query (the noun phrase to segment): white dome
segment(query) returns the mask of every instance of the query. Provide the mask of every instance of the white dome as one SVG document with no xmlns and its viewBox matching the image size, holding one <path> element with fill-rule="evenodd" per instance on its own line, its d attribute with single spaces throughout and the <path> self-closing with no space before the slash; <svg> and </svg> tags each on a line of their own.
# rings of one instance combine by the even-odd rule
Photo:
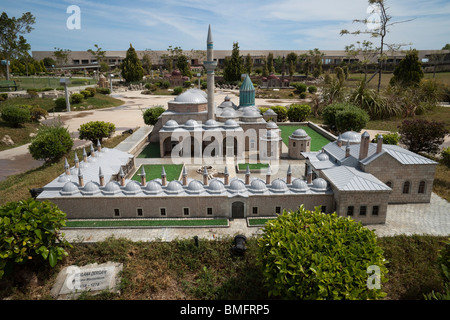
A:
<svg viewBox="0 0 450 320">
<path fill-rule="evenodd" d="M 246 107 L 243 112 L 243 117 L 256 118 L 261 116 L 260 112 L 259 112 L 252 108 Z"/>
<path fill-rule="evenodd" d="M 329 160 L 329 156 L 326 153 L 322 152 L 320 153 L 315 157 L 320 161 L 324 161 Z"/>
<path fill-rule="evenodd" d="M 344 143 L 348 142 L 351 143 L 360 143 L 361 141 L 361 136 L 359 133 L 352 131 L 347 131 L 340 136 L 340 140 Z"/>
<path fill-rule="evenodd" d="M 275 111 L 269 108 L 268 110 L 264 112 L 264 115 L 276 116 L 277 115 Z"/>
<path fill-rule="evenodd" d="M 160 183 L 155 180 L 152 180 L 148 182 L 144 189 L 144 192 L 152 194 L 157 194 L 161 192 L 162 192 L 162 187 Z"/>
<path fill-rule="evenodd" d="M 70 182 L 71 180 L 69 175 L 66 175 L 65 173 L 63 174 L 59 177 L 57 181 L 61 183 L 63 183 Z"/>
<path fill-rule="evenodd" d="M 81 192 L 82 192 L 83 195 L 94 195 L 100 192 L 99 186 L 97 183 L 90 181 L 84 187 Z"/>
<path fill-rule="evenodd" d="M 288 188 L 286 183 L 281 179 L 275 179 L 272 183 L 270 187 L 271 191 L 276 192 L 283 192 L 288 191 Z"/>
<path fill-rule="evenodd" d="M 306 181 L 296 178 L 298 179 L 294 179 L 292 183 L 291 189 L 295 191 L 306 191 L 308 188 Z"/>
<path fill-rule="evenodd" d="M 327 181 L 322 178 L 317 178 L 313 181 L 313 185 L 311 189 L 315 190 L 316 191 L 325 191 L 327 188 Z"/>
<path fill-rule="evenodd" d="M 188 193 L 200 193 L 204 191 L 204 187 L 202 183 L 200 181 L 196 180 L 192 180 L 188 185 L 187 190 Z"/>
<path fill-rule="evenodd" d="M 179 123 L 178 125 L 177 121 L 173 120 L 169 120 L 164 124 L 163 128 L 167 130 L 171 130 L 175 129 L 179 127 Z"/>
<path fill-rule="evenodd" d="M 238 128 L 239 126 L 237 122 L 231 119 L 230 119 L 226 121 L 224 125 L 225 128 L 230 129 L 234 128 Z"/>
<path fill-rule="evenodd" d="M 60 193 L 62 194 L 60 195 L 72 195 L 78 192 L 78 185 L 77 185 L 73 182 L 67 182 L 62 189 Z"/>
<path fill-rule="evenodd" d="M 121 190 L 120 186 L 117 182 L 113 181 L 111 181 L 107 183 L 103 191 L 104 194 L 109 195 L 113 195 L 119 193 Z"/>
<path fill-rule="evenodd" d="M 204 128 L 209 129 L 217 128 L 219 126 L 218 122 L 213 119 L 211 119 L 207 120 L 204 124 Z"/>
<path fill-rule="evenodd" d="M 243 181 L 239 179 L 233 179 L 230 184 L 229 189 L 231 192 L 238 193 L 247 191 L 247 189 Z"/>
<path fill-rule="evenodd" d="M 267 188 L 265 182 L 261 179 L 257 178 L 257 179 L 252 180 L 249 190 L 253 192 L 261 193 L 267 190 Z"/>
<path fill-rule="evenodd" d="M 262 138 L 263 140 L 267 140 L 271 141 L 272 140 L 279 140 L 279 137 L 277 133 L 273 130 L 267 130 L 265 134 L 264 134 Z"/>
<path fill-rule="evenodd" d="M 220 117 L 227 118 L 236 118 L 237 116 L 236 112 L 232 109 L 228 107 L 224 109 L 220 116 Z"/>
<path fill-rule="evenodd" d="M 183 187 L 180 181 L 176 180 L 172 180 L 174 181 L 170 181 L 167 186 L 165 192 L 171 194 L 177 194 L 183 192 Z"/>
<path fill-rule="evenodd" d="M 193 120 L 194 119 L 189 119 L 184 125 L 185 128 L 188 129 L 194 129 L 199 127 L 200 126 L 197 121 Z"/>
<path fill-rule="evenodd" d="M 206 99 L 207 99 L 207 93 L 204 91 L 200 89 L 196 88 L 193 88 L 189 90 L 192 91 L 201 95 Z"/>
<path fill-rule="evenodd" d="M 212 179 L 209 183 L 208 191 L 211 193 L 221 193 L 225 191 L 224 183 L 217 179 Z"/>
<path fill-rule="evenodd" d="M 130 194 L 134 194 L 139 193 L 142 189 L 141 190 L 141 186 L 137 181 L 131 180 L 133 181 L 128 182 L 124 190 L 125 193 Z"/>
<path fill-rule="evenodd" d="M 266 129 L 278 129 L 278 127 L 276 123 L 272 121 L 268 121 L 270 122 L 267 122 L 266 127 Z"/>
<path fill-rule="evenodd" d="M 302 129 L 298 129 L 293 132 L 292 137 L 297 138 L 303 138 L 308 137 L 308 135 L 305 130 Z"/>
<path fill-rule="evenodd" d="M 174 101 L 179 103 L 200 104 L 207 103 L 207 100 L 204 94 L 200 93 L 198 89 L 196 90 L 190 89 L 181 94 L 174 99 Z"/>
</svg>

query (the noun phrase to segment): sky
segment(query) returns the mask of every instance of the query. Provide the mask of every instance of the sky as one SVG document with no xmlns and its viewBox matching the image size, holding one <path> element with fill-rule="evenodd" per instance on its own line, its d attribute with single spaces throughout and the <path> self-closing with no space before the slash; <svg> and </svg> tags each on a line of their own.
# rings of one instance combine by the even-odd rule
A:
<svg viewBox="0 0 450 320">
<path fill-rule="evenodd" d="M 234 42 L 238 42 L 241 50 L 308 50 L 316 48 L 323 50 L 344 50 L 345 46 L 359 41 L 368 40 L 378 45 L 380 40 L 366 35 L 340 35 L 341 29 L 356 30 L 365 30 L 367 25 L 351 22 L 355 19 L 364 19 L 370 17 L 368 0 L 183 0 L 139 0 L 135 1 L 111 0 L 0 0 L 1 10 L 7 13 L 9 17 L 19 17 L 25 12 L 31 12 L 36 18 L 33 31 L 25 36 L 31 46 L 31 51 L 52 51 L 56 48 L 84 51 L 94 48 L 94 43 L 104 50 L 128 50 L 130 42 L 136 50 L 166 50 L 169 46 L 180 47 L 185 50 L 204 50 L 206 46 L 206 38 L 209 23 L 212 29 L 215 49 L 222 50 L 231 50 Z M 414 48 L 420 50 L 439 50 L 450 41 L 450 0 L 385 0 L 386 6 L 392 22 L 411 21 L 392 25 L 386 39 L 386 43 L 398 43 L 405 44 L 404 49 Z M 76 6 L 80 9 L 78 17 L 76 11 L 70 10 L 70 6 Z"/>
</svg>

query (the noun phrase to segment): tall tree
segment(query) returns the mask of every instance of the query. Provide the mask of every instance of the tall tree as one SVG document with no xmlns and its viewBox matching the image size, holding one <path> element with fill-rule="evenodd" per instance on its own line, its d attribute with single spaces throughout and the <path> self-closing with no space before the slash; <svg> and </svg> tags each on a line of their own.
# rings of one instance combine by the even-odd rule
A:
<svg viewBox="0 0 450 320">
<path fill-rule="evenodd" d="M 127 51 L 126 57 L 123 61 L 121 65 L 121 72 L 122 76 L 127 82 L 131 82 L 138 81 L 142 80 L 143 74 L 143 70 L 141 62 L 138 58 L 137 54 L 135 50 L 130 43 L 130 47 Z"/>
<path fill-rule="evenodd" d="M 274 65 L 274 58 L 273 53 L 269 53 L 267 57 L 267 63 L 268 73 L 270 74 L 275 72 Z"/>
<path fill-rule="evenodd" d="M 286 63 L 288 64 L 289 68 L 289 72 L 291 79 L 294 74 L 295 73 L 298 59 L 298 55 L 294 52 L 292 52 L 288 54 L 286 58 Z"/>
<path fill-rule="evenodd" d="M 69 49 L 63 49 L 54 47 L 55 51 L 53 53 L 54 58 L 55 57 L 57 66 L 61 66 L 65 64 L 67 64 L 69 55 L 70 55 L 71 50 Z"/>
<path fill-rule="evenodd" d="M 246 72 L 250 75 L 252 71 L 253 65 L 253 60 L 250 54 L 250 52 L 246 57 L 245 62 L 245 66 Z"/>
<path fill-rule="evenodd" d="M 190 68 L 190 64 L 188 60 L 189 59 L 186 55 L 182 54 L 180 54 L 177 56 L 176 65 L 177 69 L 181 72 L 183 76 L 192 77 L 192 73 Z"/>
<path fill-rule="evenodd" d="M 29 12 L 24 13 L 20 18 L 10 17 L 3 11 L 0 18 L 0 53 L 6 61 L 6 79 L 10 80 L 9 67 L 9 61 L 21 54 L 30 50 L 30 46 L 22 35 L 29 33 L 33 30 L 32 26 L 35 22 L 35 17 Z"/>
<path fill-rule="evenodd" d="M 396 67 L 393 73 L 394 74 L 390 81 L 390 84 L 397 84 L 403 87 L 418 86 L 421 80 L 424 76 L 424 73 L 422 69 L 422 64 L 418 57 L 418 52 L 415 50 L 410 50 L 406 55 L 400 62 Z"/>
<path fill-rule="evenodd" d="M 142 65 L 144 70 L 147 75 L 151 73 L 152 66 L 152 62 L 151 57 L 149 51 L 150 50 L 145 50 L 145 52 L 142 58 Z"/>
<path fill-rule="evenodd" d="M 227 61 L 226 59 L 225 62 L 226 62 L 223 74 L 225 82 L 237 82 L 241 80 L 241 76 L 243 72 L 244 68 L 243 69 L 242 59 L 240 56 L 239 46 L 238 42 L 234 43 L 233 44 L 233 48 L 231 58 Z"/>
<path fill-rule="evenodd" d="M 94 45 L 95 49 L 96 50 L 90 49 L 86 50 L 93 55 L 97 61 L 97 62 L 100 67 L 100 71 L 105 72 L 106 72 L 109 70 L 109 66 L 106 61 L 106 51 L 101 48 L 96 44 Z"/>
<path fill-rule="evenodd" d="M 374 48 L 371 41 L 364 40 L 363 42 L 357 41 L 356 44 L 352 44 L 345 47 L 345 52 L 346 50 L 347 56 L 351 59 L 355 59 L 359 56 L 361 56 L 363 60 L 358 60 L 358 64 L 362 66 L 364 70 L 365 75 L 364 79 L 367 80 L 368 66 L 371 62 L 378 54 L 378 48 Z"/>
<path fill-rule="evenodd" d="M 318 49 L 319 48 L 314 48 L 313 50 L 309 50 L 308 54 L 312 63 L 313 69 L 313 76 L 315 77 L 319 77 L 322 73 L 322 59 L 324 55 L 325 54 Z"/>
<path fill-rule="evenodd" d="M 387 47 L 400 47 L 404 44 L 389 44 L 385 42 L 385 38 L 391 26 L 401 23 L 412 21 L 412 19 L 402 21 L 392 22 L 392 17 L 387 12 L 387 8 L 384 0 L 368 0 L 371 10 L 370 17 L 363 19 L 356 19 L 352 21 L 355 22 L 360 23 L 366 26 L 366 30 L 349 31 L 345 29 L 340 31 L 340 35 L 353 34 L 351 35 L 369 34 L 371 37 L 380 39 L 380 45 L 378 48 L 378 68 L 377 72 L 379 76 L 377 90 L 380 91 L 381 85 L 381 80 L 383 64 L 385 59 L 384 48 Z M 371 17 L 373 17 L 372 19 L 368 19 Z"/>
</svg>

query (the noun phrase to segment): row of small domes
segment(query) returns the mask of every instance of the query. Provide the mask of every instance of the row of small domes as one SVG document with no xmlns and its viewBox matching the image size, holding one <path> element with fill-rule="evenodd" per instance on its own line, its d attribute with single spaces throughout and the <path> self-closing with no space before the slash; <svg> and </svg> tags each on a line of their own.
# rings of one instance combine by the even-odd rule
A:
<svg viewBox="0 0 450 320">
<path fill-rule="evenodd" d="M 236 178 L 231 180 L 228 191 L 235 193 L 240 193 L 248 190 L 255 193 L 262 192 L 269 190 L 275 192 L 282 193 L 290 190 L 297 191 L 306 191 L 309 187 L 305 181 L 297 178 L 293 180 L 290 189 L 284 180 L 280 179 L 276 179 L 268 186 L 263 180 L 258 178 L 252 180 L 248 189 L 242 180 Z M 157 194 L 165 191 L 167 194 L 178 194 L 185 190 L 181 182 L 177 180 L 170 181 L 164 191 L 163 188 L 159 178 L 148 182 L 144 188 L 136 181 L 131 181 L 123 188 L 124 194 L 135 194 L 143 191 L 150 194 Z M 223 182 L 217 179 L 213 179 L 208 183 L 207 190 L 212 193 L 221 193 L 227 190 Z M 81 190 L 81 193 L 85 195 L 94 195 L 101 192 L 99 184 L 90 180 Z M 110 180 L 101 191 L 106 195 L 114 195 L 122 191 L 119 183 Z M 197 194 L 205 191 L 205 187 L 199 180 L 192 180 L 188 185 L 186 189 L 186 193 Z M 64 186 L 61 192 L 62 195 L 73 195 L 79 191 L 79 186 L 73 182 L 67 182 Z M 312 182 L 311 190 L 320 191 L 325 191 L 327 188 L 327 182 L 321 178 L 317 178 Z"/>
</svg>

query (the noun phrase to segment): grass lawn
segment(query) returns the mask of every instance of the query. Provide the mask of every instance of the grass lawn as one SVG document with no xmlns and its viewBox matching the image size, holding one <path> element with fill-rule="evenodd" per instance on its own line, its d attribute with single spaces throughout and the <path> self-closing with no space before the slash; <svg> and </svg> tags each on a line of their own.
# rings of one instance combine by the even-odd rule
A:
<svg viewBox="0 0 450 320">
<path fill-rule="evenodd" d="M 266 222 L 275 218 L 258 218 L 254 219 L 248 219 L 248 224 L 251 226 L 260 226 L 265 225 Z"/>
<path fill-rule="evenodd" d="M 142 151 L 137 157 L 138 158 L 160 158 L 160 147 L 159 143 L 149 143 Z"/>
<path fill-rule="evenodd" d="M 18 86 L 18 90 L 37 89 L 51 88 L 55 89 L 56 88 L 61 87 L 60 81 L 60 77 L 17 77 L 11 79 L 16 81 Z M 94 79 L 90 78 L 72 78 L 70 82 L 69 87 L 74 87 L 88 85 L 95 85 L 98 81 Z"/>
<path fill-rule="evenodd" d="M 248 165 L 250 170 L 257 170 L 261 169 L 268 168 L 268 164 L 266 163 L 242 163 L 238 165 L 239 170 L 246 170 Z"/>
<path fill-rule="evenodd" d="M 328 144 L 330 141 L 319 133 L 311 128 L 307 126 L 298 126 L 294 125 L 290 126 L 280 125 L 279 128 L 281 131 L 281 136 L 283 140 L 283 141 L 288 147 L 289 143 L 289 136 L 296 130 L 300 128 L 306 131 L 307 133 L 311 138 L 311 151 L 320 151 L 324 145 Z"/>
<path fill-rule="evenodd" d="M 20 126 L 16 128 L 11 126 L 0 118 L 0 139 L 4 137 L 5 135 L 9 135 L 14 142 L 14 146 L 9 146 L 3 143 L 0 143 L 0 151 L 17 147 L 24 144 L 31 142 L 30 133 L 36 133 L 40 123 L 27 123 Z"/>
<path fill-rule="evenodd" d="M 166 164 L 162 165 L 157 164 L 153 165 L 144 165 L 144 169 L 146 173 L 146 180 L 148 181 L 161 178 L 162 167 L 164 166 L 165 171 L 167 176 L 167 181 L 178 180 L 180 176 L 183 166 L 182 164 L 178 165 L 172 164 Z M 136 172 L 132 179 L 140 182 L 141 180 L 139 174 L 142 168 L 139 168 Z"/>
<path fill-rule="evenodd" d="M 66 227 L 82 228 L 85 227 L 132 227 L 171 226 L 171 227 L 176 226 L 226 226 L 228 219 L 186 219 L 164 220 L 149 220 L 93 220 L 75 221 L 67 220 Z"/>
</svg>

